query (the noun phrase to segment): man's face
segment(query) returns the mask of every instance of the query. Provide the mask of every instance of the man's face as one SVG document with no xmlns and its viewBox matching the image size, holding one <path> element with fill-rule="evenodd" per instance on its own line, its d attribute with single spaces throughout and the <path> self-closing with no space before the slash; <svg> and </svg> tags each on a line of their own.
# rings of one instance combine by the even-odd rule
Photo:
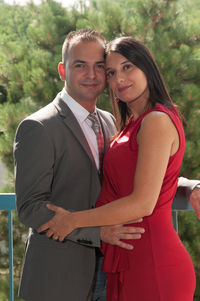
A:
<svg viewBox="0 0 200 301">
<path fill-rule="evenodd" d="M 96 98 L 102 93 L 105 87 L 106 80 L 105 75 L 104 50 L 103 45 L 98 41 L 85 42 L 81 41 L 76 41 L 68 48 L 68 54 L 65 69 L 63 73 L 65 72 L 65 87 L 69 95 L 73 98 L 79 103 L 84 106 L 84 103 L 92 102 L 96 102 Z M 59 72 L 62 80 L 61 72 L 59 68 Z"/>
</svg>

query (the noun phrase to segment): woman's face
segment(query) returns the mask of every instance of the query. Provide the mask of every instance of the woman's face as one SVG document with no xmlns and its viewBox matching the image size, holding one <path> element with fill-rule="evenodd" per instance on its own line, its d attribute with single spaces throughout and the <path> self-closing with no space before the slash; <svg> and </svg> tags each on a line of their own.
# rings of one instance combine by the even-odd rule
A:
<svg viewBox="0 0 200 301">
<path fill-rule="evenodd" d="M 141 103 L 141 100 L 146 102 L 149 94 L 148 89 L 147 80 L 145 75 L 143 71 L 142 71 L 132 63 L 126 58 L 120 54 L 115 52 L 111 52 L 107 55 L 106 62 L 106 72 L 107 80 L 111 89 L 114 93 L 116 97 L 125 102 L 129 105 L 139 103 Z"/>
</svg>

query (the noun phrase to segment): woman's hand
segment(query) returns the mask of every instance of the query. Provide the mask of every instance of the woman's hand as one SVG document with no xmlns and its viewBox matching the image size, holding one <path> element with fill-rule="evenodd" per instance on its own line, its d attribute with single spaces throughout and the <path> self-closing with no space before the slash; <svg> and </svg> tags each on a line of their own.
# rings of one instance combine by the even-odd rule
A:
<svg viewBox="0 0 200 301">
<path fill-rule="evenodd" d="M 51 237 L 55 240 L 63 241 L 68 234 L 72 232 L 75 228 L 73 225 L 72 213 L 60 207 L 51 204 L 47 204 L 47 208 L 55 212 L 55 216 L 50 220 L 46 223 L 39 227 L 37 230 L 39 233 L 47 230 L 46 235 L 46 236 L 50 238 Z"/>
</svg>

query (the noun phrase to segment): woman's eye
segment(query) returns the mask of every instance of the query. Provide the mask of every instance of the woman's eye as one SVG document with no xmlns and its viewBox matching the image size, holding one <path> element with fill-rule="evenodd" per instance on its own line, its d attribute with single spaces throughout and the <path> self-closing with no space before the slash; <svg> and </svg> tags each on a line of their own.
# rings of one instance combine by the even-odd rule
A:
<svg viewBox="0 0 200 301">
<path fill-rule="evenodd" d="M 124 70 L 128 70 L 128 69 L 132 68 L 132 65 L 130 64 L 128 64 L 124 66 Z"/>
<path fill-rule="evenodd" d="M 107 72 L 106 76 L 107 78 L 111 78 L 114 74 L 114 71 L 110 71 L 108 72 Z"/>
</svg>

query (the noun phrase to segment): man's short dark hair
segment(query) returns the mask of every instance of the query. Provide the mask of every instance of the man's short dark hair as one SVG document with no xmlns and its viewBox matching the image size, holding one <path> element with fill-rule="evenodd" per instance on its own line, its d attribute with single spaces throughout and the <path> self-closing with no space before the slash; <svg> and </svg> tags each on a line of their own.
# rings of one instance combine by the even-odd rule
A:
<svg viewBox="0 0 200 301">
<path fill-rule="evenodd" d="M 70 32 L 67 36 L 63 44 L 62 51 L 62 62 L 65 66 L 67 57 L 69 46 L 70 48 L 71 43 L 75 41 L 75 40 L 79 40 L 85 42 L 93 42 L 100 41 L 104 47 L 106 43 L 106 40 L 102 34 L 96 31 L 89 29 L 81 29 L 79 30 Z"/>
</svg>

